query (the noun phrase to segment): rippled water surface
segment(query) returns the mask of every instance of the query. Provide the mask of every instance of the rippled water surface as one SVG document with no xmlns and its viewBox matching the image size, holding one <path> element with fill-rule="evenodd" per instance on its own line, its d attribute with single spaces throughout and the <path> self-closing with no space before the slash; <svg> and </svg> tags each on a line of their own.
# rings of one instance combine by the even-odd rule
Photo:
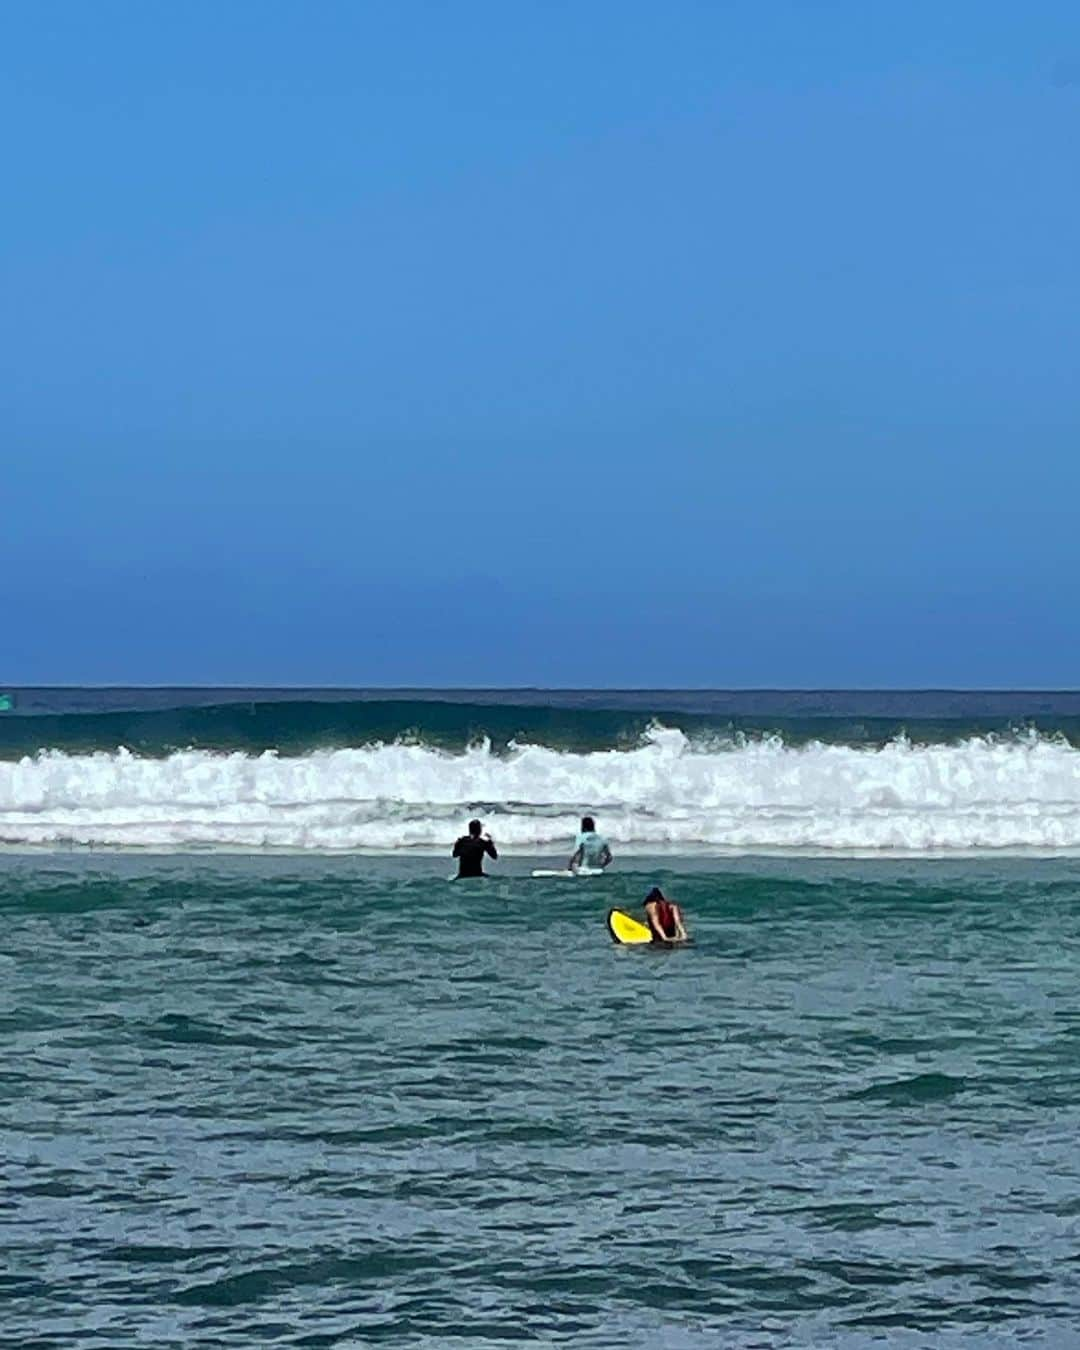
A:
<svg viewBox="0 0 1080 1350">
<path fill-rule="evenodd" d="M 527 861 L 504 863 L 498 880 L 450 885 L 438 859 L 82 856 L 0 857 L 3 981 L 1 1346 L 485 1346 L 517 1341 L 597 1346 L 1070 1344 L 1080 1319 L 1080 864 L 1048 861 L 708 862 L 635 866 L 595 882 L 534 882 Z M 697 943 L 681 951 L 615 949 L 603 926 L 609 904 L 634 908 L 655 879 L 683 902 Z"/>
</svg>

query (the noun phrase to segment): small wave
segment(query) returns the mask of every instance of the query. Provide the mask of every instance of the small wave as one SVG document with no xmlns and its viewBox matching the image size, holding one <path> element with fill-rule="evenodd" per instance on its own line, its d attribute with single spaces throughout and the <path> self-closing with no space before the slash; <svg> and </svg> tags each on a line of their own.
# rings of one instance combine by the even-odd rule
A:
<svg viewBox="0 0 1080 1350">
<path fill-rule="evenodd" d="M 931 1072 L 883 1082 L 851 1094 L 851 1100 L 877 1102 L 889 1105 L 915 1105 L 949 1099 L 964 1090 L 966 1086 L 966 1079 L 942 1073 Z"/>
</svg>

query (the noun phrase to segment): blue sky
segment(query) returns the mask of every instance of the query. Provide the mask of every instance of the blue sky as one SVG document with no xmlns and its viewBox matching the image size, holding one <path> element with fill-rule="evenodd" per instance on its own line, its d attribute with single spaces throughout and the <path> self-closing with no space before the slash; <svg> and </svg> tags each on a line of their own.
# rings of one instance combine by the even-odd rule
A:
<svg viewBox="0 0 1080 1350">
<path fill-rule="evenodd" d="M 0 346 L 1 556 L 7 583 L 2 682 L 1077 686 L 1080 646 L 1077 526 L 1080 435 L 1080 7 L 1070 3 L 541 3 L 129 3 L 41 0 L 0 15 L 0 116 L 4 120 Z"/>
</svg>

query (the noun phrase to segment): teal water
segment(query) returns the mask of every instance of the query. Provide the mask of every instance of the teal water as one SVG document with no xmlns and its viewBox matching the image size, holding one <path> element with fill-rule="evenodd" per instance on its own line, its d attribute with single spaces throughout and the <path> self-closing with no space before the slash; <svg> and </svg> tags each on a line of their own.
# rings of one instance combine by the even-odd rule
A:
<svg viewBox="0 0 1080 1350">
<path fill-rule="evenodd" d="M 1071 1345 L 1080 1316 L 1080 1006 L 1080 864 L 1062 859 L 631 861 L 598 882 L 541 883 L 526 876 L 538 859 L 512 858 L 489 883 L 447 884 L 443 862 L 425 857 L 10 854 L 0 856 L 3 986 L 0 1346 L 483 1346 L 548 1342 L 583 1346 Z M 633 908 L 657 879 L 684 904 L 695 946 L 667 953 L 613 948 L 603 926 L 609 904 Z"/>
<path fill-rule="evenodd" d="M 677 726 L 693 737 L 780 736 L 791 745 L 813 741 L 878 746 L 902 734 L 922 744 L 949 743 L 976 736 L 1008 737 L 1034 729 L 1080 746 L 1080 692 L 1001 691 L 413 690 L 151 689 L 63 688 L 14 690 L 14 715 L 0 716 L 0 761 L 48 749 L 74 754 L 127 748 L 141 755 L 160 756 L 188 748 L 225 752 L 303 754 L 313 750 L 368 745 L 402 738 L 452 751 L 483 738 L 502 752 L 515 741 L 581 751 L 630 747 L 656 722 Z"/>
</svg>

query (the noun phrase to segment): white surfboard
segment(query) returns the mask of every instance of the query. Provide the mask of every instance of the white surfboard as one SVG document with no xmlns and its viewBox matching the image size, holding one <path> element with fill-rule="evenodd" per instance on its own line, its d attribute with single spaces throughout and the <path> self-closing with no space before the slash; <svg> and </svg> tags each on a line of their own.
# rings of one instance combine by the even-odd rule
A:
<svg viewBox="0 0 1080 1350">
<path fill-rule="evenodd" d="M 594 877 L 603 875 L 604 869 L 581 867 L 575 870 L 565 869 L 536 869 L 531 872 L 532 878 L 543 878 L 552 879 L 556 878 L 569 879 L 580 877 Z"/>
</svg>

